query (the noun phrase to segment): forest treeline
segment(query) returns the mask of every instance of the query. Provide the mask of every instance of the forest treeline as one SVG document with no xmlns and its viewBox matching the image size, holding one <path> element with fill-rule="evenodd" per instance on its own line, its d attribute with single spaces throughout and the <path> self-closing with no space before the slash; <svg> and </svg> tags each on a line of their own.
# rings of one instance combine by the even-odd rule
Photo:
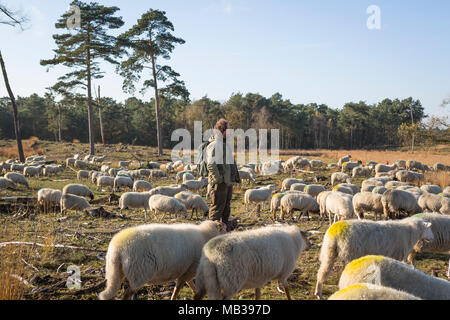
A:
<svg viewBox="0 0 450 320">
<path fill-rule="evenodd" d="M 418 128 L 415 142 L 449 143 L 450 132 L 447 124 L 434 117 L 428 118 L 424 113 L 424 109 L 419 100 L 410 99 L 385 99 L 379 103 L 371 105 L 364 102 L 349 102 L 339 109 L 334 109 L 322 104 L 294 104 L 277 93 L 268 98 L 259 94 L 249 93 L 245 95 L 238 93 L 233 95 L 224 104 L 206 97 L 192 102 L 181 99 L 164 99 L 160 100 L 161 108 L 162 138 L 164 148 L 172 148 L 177 142 L 171 142 L 171 135 L 174 130 L 180 128 L 188 129 L 193 134 L 194 121 L 203 121 L 203 131 L 211 128 L 218 119 L 223 117 L 229 120 L 233 128 L 250 129 L 280 129 L 280 148 L 285 149 L 310 149 L 315 148 L 338 149 L 379 149 L 409 145 L 408 134 L 402 136 L 401 125 L 415 123 Z M 43 97 L 33 93 L 30 97 L 17 97 L 20 130 L 23 138 L 34 136 L 44 140 L 59 141 L 58 113 L 61 112 L 61 140 L 71 142 L 76 139 L 82 142 L 88 142 L 88 128 L 86 102 L 81 96 L 56 102 L 48 95 Z M 104 97 L 99 100 L 102 108 L 105 142 L 109 144 L 121 143 L 150 146 L 157 146 L 154 98 L 149 102 L 133 97 L 128 98 L 124 103 L 118 102 L 111 98 Z M 14 139 L 14 131 L 9 98 L 0 98 L 0 139 Z M 94 127 L 95 141 L 101 141 L 98 111 L 98 99 L 94 103 Z"/>
</svg>

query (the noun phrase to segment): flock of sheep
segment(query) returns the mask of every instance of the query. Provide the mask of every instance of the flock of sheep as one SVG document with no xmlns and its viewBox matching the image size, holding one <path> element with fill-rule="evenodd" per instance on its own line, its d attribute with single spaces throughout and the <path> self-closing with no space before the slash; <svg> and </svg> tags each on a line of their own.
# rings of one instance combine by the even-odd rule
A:
<svg viewBox="0 0 450 320">
<path fill-rule="evenodd" d="M 180 223 L 170 224 L 158 223 L 142 225 L 125 229 L 116 234 L 109 243 L 106 259 L 107 288 L 98 295 L 102 299 L 113 299 L 123 283 L 125 287 L 124 299 L 130 299 L 145 284 L 161 284 L 177 281 L 171 299 L 176 299 L 182 286 L 187 282 L 197 300 L 207 295 L 209 299 L 231 299 L 243 289 L 255 289 L 255 299 L 260 298 L 262 288 L 272 280 L 278 280 L 278 290 L 290 298 L 288 279 L 302 253 L 310 247 L 309 231 L 281 222 L 287 219 L 293 220 L 296 211 L 310 219 L 312 214 L 317 214 L 322 224 L 327 218 L 330 225 L 323 238 L 319 257 L 320 265 L 317 276 L 315 295 L 322 299 L 322 287 L 338 259 L 346 265 L 339 282 L 339 291 L 333 294 L 329 299 L 450 299 L 450 282 L 426 274 L 414 268 L 414 257 L 419 252 L 450 253 L 450 188 L 425 184 L 425 171 L 449 171 L 450 167 L 437 163 L 431 168 L 417 161 L 398 160 L 394 165 L 385 165 L 370 161 L 365 165 L 348 155 L 327 166 L 329 170 L 335 170 L 327 184 L 311 184 L 296 178 L 283 179 L 280 190 L 275 184 L 245 190 L 243 198 L 247 212 L 250 205 L 257 205 L 257 212 L 269 204 L 271 216 L 277 223 L 251 230 L 226 232 L 225 224 L 218 222 L 204 221 L 199 224 Z M 196 178 L 197 170 L 196 165 L 184 165 L 182 161 L 163 164 L 150 161 L 144 169 L 130 170 L 131 161 L 119 161 L 117 169 L 103 163 L 106 157 L 86 156 L 82 161 L 79 155 L 66 159 L 65 166 L 77 171 L 78 184 L 68 184 L 61 190 L 44 188 L 38 191 L 38 201 L 46 211 L 59 205 L 62 214 L 70 210 L 81 211 L 91 207 L 89 200 L 94 200 L 94 193 L 81 181 L 90 179 L 99 189 L 109 189 L 114 193 L 126 188 L 119 200 L 120 211 L 127 209 L 143 209 L 147 220 L 148 210 L 162 223 L 166 213 L 188 217 L 188 209 L 206 218 L 209 208 L 206 200 L 211 192 L 207 178 Z M 29 188 L 27 177 L 52 176 L 64 171 L 64 165 L 47 164 L 45 157 L 28 157 L 25 164 L 11 159 L 0 164 L 0 172 L 6 172 L 0 179 L 0 189 L 14 189 L 19 185 Z M 306 169 L 313 170 L 326 166 L 321 160 L 310 160 L 297 156 L 284 161 L 244 165 L 239 170 L 240 178 L 249 184 L 256 181 L 257 175 L 293 173 Z M 153 187 L 151 181 L 169 176 L 175 174 L 177 185 Z M 357 176 L 365 178 L 360 187 L 352 182 Z M 365 219 L 369 213 L 374 214 L 375 220 Z M 92 165 L 98 166 L 100 171 L 90 170 Z"/>
</svg>

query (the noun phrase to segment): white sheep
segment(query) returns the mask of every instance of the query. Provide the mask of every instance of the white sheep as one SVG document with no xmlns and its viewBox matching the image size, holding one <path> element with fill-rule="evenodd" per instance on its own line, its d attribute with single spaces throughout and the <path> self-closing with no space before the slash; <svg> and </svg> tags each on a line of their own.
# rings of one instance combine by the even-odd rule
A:
<svg viewBox="0 0 450 320">
<path fill-rule="evenodd" d="M 405 183 L 416 185 L 418 185 L 420 181 L 420 177 L 416 172 L 405 170 L 401 170 L 397 172 L 396 172 L 395 176 L 398 181 Z"/>
<path fill-rule="evenodd" d="M 409 160 L 406 162 L 406 166 L 407 170 L 411 170 L 416 169 L 414 170 L 422 171 L 423 174 L 425 172 L 425 168 L 423 164 L 421 162 L 413 160 Z"/>
<path fill-rule="evenodd" d="M 387 187 L 382 186 L 380 187 L 379 186 L 375 187 L 372 191 L 372 193 L 375 193 L 383 195 L 385 192 L 389 190 L 390 189 L 385 188 Z"/>
<path fill-rule="evenodd" d="M 27 179 L 21 173 L 9 172 L 4 175 L 4 178 L 6 178 L 12 181 L 16 184 L 19 184 L 24 186 L 27 188 L 29 188 L 29 184 Z"/>
<path fill-rule="evenodd" d="M 369 255 L 360 258 L 349 263 L 343 271 L 339 281 L 339 288 L 344 288 L 354 284 L 368 282 L 406 292 L 421 299 L 428 300 L 450 300 L 450 282 L 426 274 L 406 264 L 396 260 L 390 257 L 378 255 Z"/>
<path fill-rule="evenodd" d="M 291 191 L 300 191 L 304 192 L 307 185 L 303 183 L 295 183 L 291 185 L 290 188 Z"/>
<path fill-rule="evenodd" d="M 328 300 L 422 300 L 415 296 L 410 294 L 403 291 L 397 290 L 387 287 L 377 285 L 369 283 L 356 283 L 338 291 L 331 295 Z"/>
<path fill-rule="evenodd" d="M 89 171 L 83 170 L 79 170 L 77 173 L 77 179 L 80 180 L 85 179 L 89 179 Z"/>
<path fill-rule="evenodd" d="M 364 192 L 369 191 L 373 191 L 374 188 L 378 186 L 384 186 L 384 183 L 380 181 L 376 180 L 363 180 L 361 186 L 361 191 Z"/>
<path fill-rule="evenodd" d="M 326 209 L 326 199 L 328 196 L 332 191 L 322 191 L 317 197 L 317 201 L 319 205 L 319 210 L 322 221 L 324 220 L 327 214 Z"/>
<path fill-rule="evenodd" d="M 175 185 L 171 186 L 161 186 L 154 188 L 151 190 L 150 191 L 150 195 L 159 194 L 165 195 L 171 197 L 175 196 L 178 193 L 183 191 L 187 191 L 187 189 L 185 186 L 181 185 Z"/>
<path fill-rule="evenodd" d="M 406 160 L 396 160 L 396 164 L 397 164 L 399 168 L 403 168 L 406 169 Z"/>
<path fill-rule="evenodd" d="M 340 184 L 335 186 L 334 186 L 332 190 L 333 191 L 344 193 L 349 195 L 353 195 L 354 194 L 353 189 L 347 186 L 345 186 Z"/>
<path fill-rule="evenodd" d="M 256 180 L 256 175 L 252 169 L 248 168 L 243 168 L 239 170 L 238 169 L 240 179 L 242 180 L 246 180 L 248 184 L 250 181 L 255 182 Z"/>
<path fill-rule="evenodd" d="M 342 166 L 344 162 L 349 162 L 351 158 L 351 155 L 346 155 L 348 156 L 341 157 L 338 161 L 338 163 L 337 163 L 339 167 L 343 167 Z"/>
<path fill-rule="evenodd" d="M 111 187 L 112 190 L 114 187 L 114 183 L 115 179 L 114 177 L 106 176 L 100 176 L 96 178 L 97 182 L 97 186 L 99 190 L 100 189 L 106 187 Z"/>
<path fill-rule="evenodd" d="M 419 219 L 411 218 L 407 218 L 399 221 L 381 221 L 359 220 L 340 221 L 335 223 L 326 231 L 320 252 L 319 259 L 321 264 L 317 276 L 317 281 L 315 293 L 321 300 L 322 296 L 322 286 L 333 266 L 336 259 L 338 258 L 346 264 L 353 260 L 369 254 L 374 254 L 387 256 L 399 260 L 406 261 L 410 253 L 417 242 L 423 239 L 427 239 L 432 240 L 434 237 L 431 228 L 431 223 Z"/>
<path fill-rule="evenodd" d="M 205 200 L 200 196 L 200 195 L 189 192 L 183 191 L 184 192 L 177 193 L 174 197 L 184 204 L 187 210 L 192 210 L 191 213 L 191 219 L 193 218 L 194 212 L 195 210 L 197 220 L 198 218 L 198 210 L 202 213 L 204 217 L 206 217 L 209 211 L 209 207 Z"/>
<path fill-rule="evenodd" d="M 424 212 L 435 212 L 443 214 L 447 214 L 450 215 L 450 198 L 445 197 L 430 193 L 423 193 L 425 194 L 421 195 L 417 202 L 419 206 L 422 210 Z"/>
<path fill-rule="evenodd" d="M 44 206 L 44 211 L 47 212 L 48 207 L 52 205 L 53 206 L 60 204 L 61 198 L 63 193 L 59 190 L 47 188 L 43 188 L 38 190 L 37 196 L 38 202 L 39 203 Z"/>
<path fill-rule="evenodd" d="M 333 187 L 340 183 L 351 183 L 352 181 L 352 180 L 348 174 L 340 172 L 336 172 L 331 175 L 331 183 Z"/>
<path fill-rule="evenodd" d="M 167 175 L 165 171 L 161 170 L 152 169 L 150 175 L 150 179 L 158 178 L 167 177 Z"/>
<path fill-rule="evenodd" d="M 91 201 L 92 200 L 94 199 L 94 195 L 90 189 L 87 186 L 79 184 L 69 184 L 65 186 L 64 187 L 62 191 L 63 194 L 70 194 L 79 196 L 84 197 L 89 197 Z"/>
<path fill-rule="evenodd" d="M 145 219 L 147 219 L 147 209 L 149 209 L 149 202 L 150 194 L 147 192 L 125 192 L 120 196 L 119 201 L 120 212 L 121 212 L 125 209 L 131 208 L 136 209 L 144 209 L 145 213 Z"/>
<path fill-rule="evenodd" d="M 149 191 L 153 188 L 152 184 L 146 181 L 142 180 L 135 180 L 133 184 L 133 192 L 136 192 Z"/>
<path fill-rule="evenodd" d="M 337 186 L 339 187 L 343 187 L 350 188 L 352 190 L 353 194 L 355 194 L 359 192 L 361 192 L 360 186 L 359 188 L 356 184 L 348 183 L 341 183 Z"/>
<path fill-rule="evenodd" d="M 110 242 L 106 256 L 106 276 L 107 284 L 106 289 L 99 294 L 100 299 L 105 300 L 114 298 L 123 281 L 127 281 L 128 286 L 125 292 L 124 299 L 131 299 L 137 291 L 147 283 L 156 285 L 163 284 L 176 280 L 176 286 L 171 297 L 172 300 L 177 298 L 179 291 L 186 281 L 191 288 L 195 287 L 191 281 L 195 275 L 203 247 L 207 241 L 223 232 L 223 227 L 212 221 L 204 221 L 200 225 L 186 224 L 149 224 L 125 229 L 116 234 Z"/>
<path fill-rule="evenodd" d="M 299 211 L 301 212 L 300 216 L 306 213 L 309 221 L 309 217 L 310 219 L 309 213 L 320 213 L 319 205 L 315 199 L 311 195 L 304 193 L 298 193 L 294 194 L 287 194 L 281 198 L 280 207 L 280 219 L 284 220 L 285 213 L 293 217 L 293 211 Z"/>
<path fill-rule="evenodd" d="M 167 212 L 171 215 L 172 213 L 175 214 L 175 218 L 180 212 L 186 219 L 187 215 L 187 210 L 184 204 L 176 198 L 160 194 L 154 194 L 156 195 L 151 195 L 148 202 L 150 211 L 154 212 L 155 216 L 160 212 L 164 213 L 162 220 Z"/>
<path fill-rule="evenodd" d="M 342 172 L 352 172 L 354 168 L 355 168 L 361 165 L 363 163 L 359 160 L 356 162 L 346 162 L 342 163 Z"/>
<path fill-rule="evenodd" d="M 368 177 L 372 174 L 373 169 L 371 167 L 367 166 L 359 166 L 352 169 L 352 178 L 354 179 L 355 177 L 362 176 L 367 178 Z"/>
<path fill-rule="evenodd" d="M 437 185 L 422 185 L 420 188 L 422 191 L 434 194 L 437 194 L 435 195 L 442 193 L 443 191 L 441 187 Z"/>
<path fill-rule="evenodd" d="M 113 185 L 114 190 L 120 190 L 121 187 L 126 187 L 132 190 L 133 186 L 133 181 L 130 177 L 126 176 L 116 176 L 114 179 L 114 187 Z"/>
<path fill-rule="evenodd" d="M 84 170 L 89 169 L 89 167 L 88 163 L 85 162 L 80 160 L 75 160 L 74 165 L 73 163 L 74 168 L 82 169 Z"/>
<path fill-rule="evenodd" d="M 15 187 L 15 182 L 10 179 L 4 177 L 0 177 L 0 188 L 5 189 L 14 189 Z"/>
<path fill-rule="evenodd" d="M 39 177 L 42 173 L 43 167 L 41 166 L 27 166 L 29 167 L 24 167 L 23 171 L 23 175 L 26 177 Z"/>
<path fill-rule="evenodd" d="M 273 185 L 268 185 L 268 186 L 257 188 L 259 189 L 249 189 L 245 191 L 244 196 L 244 203 L 247 211 L 248 209 L 248 205 L 253 202 L 258 203 L 262 202 L 263 206 L 263 210 L 265 207 L 265 203 L 270 200 L 272 194 L 276 189 L 277 188 Z M 258 206 L 258 211 L 259 209 L 259 204 Z"/>
<path fill-rule="evenodd" d="M 326 190 L 324 186 L 319 184 L 309 184 L 311 185 L 306 185 L 303 191 L 313 197 L 317 197 L 318 194 Z"/>
<path fill-rule="evenodd" d="M 303 251 L 308 249 L 310 245 L 305 233 L 296 226 L 292 225 L 274 225 L 256 229 L 230 233 L 216 237 L 208 241 L 203 248 L 201 257 L 196 276 L 196 293 L 193 299 L 202 299 L 207 293 L 210 300 L 225 299 L 231 299 L 241 290 L 255 288 L 255 298 L 259 300 L 262 287 L 272 280 L 277 280 L 282 283 L 287 299 L 291 300 L 287 280 L 294 270 L 296 263 Z"/>
<path fill-rule="evenodd" d="M 282 186 L 281 191 L 291 190 L 290 189 L 292 185 L 292 184 L 299 183 L 306 184 L 303 180 L 299 179 L 291 178 L 287 178 L 282 181 Z"/>
<path fill-rule="evenodd" d="M 277 194 L 273 194 L 270 204 L 270 211 L 273 216 L 274 221 L 276 218 L 276 213 L 281 203 L 281 199 L 286 195 L 283 193 L 275 193 Z"/>
<path fill-rule="evenodd" d="M 361 192 L 356 194 L 355 194 L 352 200 L 354 211 L 358 219 L 364 219 L 364 213 L 368 211 L 375 213 L 375 220 L 377 220 L 378 215 L 382 216 L 383 212 L 383 208 L 381 200 L 382 196 L 383 195 L 371 192 Z"/>
<path fill-rule="evenodd" d="M 418 203 L 416 198 L 413 193 L 407 191 L 399 190 L 394 190 L 390 189 L 383 194 L 381 199 L 383 206 L 383 214 L 386 219 L 392 219 L 400 216 L 400 211 L 404 211 L 409 215 L 420 213 L 422 210 Z"/>
<path fill-rule="evenodd" d="M 354 212 L 352 201 L 353 196 L 348 194 L 336 191 L 332 191 L 326 198 L 325 202 L 325 206 L 326 214 L 329 216 L 330 226 L 332 222 L 332 216 L 334 217 L 333 220 L 335 222 L 338 220 L 347 220 L 353 218 Z"/>
<path fill-rule="evenodd" d="M 139 169 L 138 171 L 141 176 L 148 178 L 150 177 L 151 171 L 150 169 Z"/>
<path fill-rule="evenodd" d="M 114 168 L 110 168 L 108 171 L 109 176 L 115 177 L 120 170 L 121 169 Z"/>
<path fill-rule="evenodd" d="M 182 179 L 183 183 L 190 180 L 195 180 L 195 176 L 190 172 L 184 172 L 184 175 L 183 173 Z"/>
<path fill-rule="evenodd" d="M 188 180 L 183 182 L 182 186 L 191 191 L 198 192 L 202 189 L 206 187 L 208 183 L 208 178 L 204 177 L 201 177 L 197 180 Z"/>
<path fill-rule="evenodd" d="M 192 179 L 188 179 L 189 178 L 191 177 L 187 175 L 187 180 L 191 180 L 195 179 L 195 178 L 192 171 L 181 171 L 176 173 L 176 181 L 177 185 L 178 183 L 183 181 L 183 177 L 185 173 L 188 173 L 192 175 Z"/>
<path fill-rule="evenodd" d="M 149 161 L 148 166 L 149 169 L 159 169 L 161 165 L 161 164 L 157 162 Z"/>
<path fill-rule="evenodd" d="M 119 167 L 122 168 L 128 168 L 130 165 L 132 161 L 119 161 L 118 164 Z"/>
<path fill-rule="evenodd" d="M 60 204 L 61 214 L 65 214 L 63 213 L 67 210 L 69 210 L 79 211 L 84 210 L 90 208 L 90 204 L 89 203 L 85 198 L 71 194 L 67 193 L 63 193 L 61 197 Z"/>
<path fill-rule="evenodd" d="M 389 165 L 381 164 L 377 164 L 375 167 L 375 173 L 387 173 L 394 170 L 398 169 L 398 165 L 397 164 Z"/>
</svg>

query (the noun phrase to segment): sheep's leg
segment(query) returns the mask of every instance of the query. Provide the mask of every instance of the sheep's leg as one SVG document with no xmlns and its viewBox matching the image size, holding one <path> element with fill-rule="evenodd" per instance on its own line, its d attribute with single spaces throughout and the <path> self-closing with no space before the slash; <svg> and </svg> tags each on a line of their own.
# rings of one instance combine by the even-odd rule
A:
<svg viewBox="0 0 450 320">
<path fill-rule="evenodd" d="M 260 300 L 261 294 L 261 288 L 255 288 L 255 300 Z"/>
<path fill-rule="evenodd" d="M 133 290 L 131 288 L 129 285 L 127 285 L 125 291 L 124 295 L 122 299 L 123 300 L 135 300 L 135 293 L 137 293 Z"/>
<path fill-rule="evenodd" d="M 286 278 L 283 282 L 283 286 L 287 299 L 287 300 L 291 300 L 291 298 L 288 285 L 287 282 Z"/>
<path fill-rule="evenodd" d="M 318 298 L 318 299 L 322 299 L 322 287 L 324 282 L 327 278 L 333 266 L 338 254 L 336 250 L 338 249 L 336 248 L 330 248 L 325 258 L 321 263 L 317 274 L 317 281 L 315 291 L 314 295 L 315 294 Z"/>
<path fill-rule="evenodd" d="M 448 280 L 450 281 L 450 258 L 449 260 L 449 265 L 447 273 Z"/>
<path fill-rule="evenodd" d="M 177 299 L 179 292 L 185 283 L 185 281 L 183 280 L 178 279 L 176 282 L 176 285 L 173 292 L 170 300 L 177 300 Z"/>
<path fill-rule="evenodd" d="M 187 282 L 187 284 L 191 290 L 194 296 L 195 294 L 195 285 L 193 280 L 191 280 Z"/>
</svg>

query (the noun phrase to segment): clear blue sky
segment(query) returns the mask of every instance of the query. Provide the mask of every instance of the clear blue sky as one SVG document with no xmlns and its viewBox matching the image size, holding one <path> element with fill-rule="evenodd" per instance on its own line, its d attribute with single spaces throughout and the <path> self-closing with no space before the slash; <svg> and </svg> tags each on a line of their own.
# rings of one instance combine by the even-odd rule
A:
<svg viewBox="0 0 450 320">
<path fill-rule="evenodd" d="M 119 13 L 126 23 L 121 32 L 134 24 L 141 14 L 151 8 L 164 10 L 175 27 L 175 34 L 187 42 L 176 48 L 170 63 L 186 83 L 192 99 L 198 99 L 205 95 L 224 102 L 234 92 L 255 92 L 269 97 L 277 91 L 294 103 L 324 103 L 334 108 L 341 108 L 345 102 L 363 100 L 373 104 L 385 98 L 405 98 L 410 96 L 421 100 L 427 114 L 450 115 L 449 108 L 440 107 L 442 100 L 450 94 L 450 0 L 421 1 L 393 0 L 385 1 L 345 0 L 291 0 L 158 0 L 148 1 L 142 0 L 114 1 L 98 1 L 99 3 L 121 7 Z M 0 46 L 6 62 L 12 87 L 16 95 L 43 94 L 45 87 L 51 86 L 65 68 L 53 68 L 48 72 L 39 63 L 40 59 L 52 57 L 55 46 L 51 36 L 55 31 L 54 24 L 59 16 L 67 9 L 70 1 L 54 0 L 1 0 L 13 9 L 20 9 L 30 17 L 29 27 L 24 32 L 0 25 Z M 112 67 L 106 66 L 107 75 L 99 83 L 102 87 L 103 95 L 111 96 L 122 102 L 128 96 L 121 91 L 122 81 Z M 381 30 L 370 30 L 365 26 L 369 15 L 365 12 L 369 5 L 378 5 L 381 10 Z M 0 87 L 0 96 L 7 96 L 3 83 Z M 144 97 L 137 93 L 139 98 L 150 99 L 152 93 L 148 92 Z"/>
</svg>

